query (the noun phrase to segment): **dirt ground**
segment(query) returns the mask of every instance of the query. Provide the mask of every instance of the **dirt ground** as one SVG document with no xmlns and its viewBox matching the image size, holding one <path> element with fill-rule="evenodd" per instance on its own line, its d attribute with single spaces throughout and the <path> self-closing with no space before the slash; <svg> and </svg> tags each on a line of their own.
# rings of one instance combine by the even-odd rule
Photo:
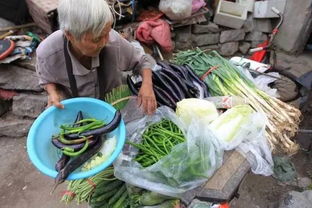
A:
<svg viewBox="0 0 312 208">
<path fill-rule="evenodd" d="M 0 138 L 0 179 L 0 194 L 1 208 L 61 208 L 65 207 L 72 208 L 84 208 L 88 205 L 83 205 L 77 206 L 74 202 L 72 205 L 68 206 L 60 202 L 62 193 L 66 188 L 65 184 L 59 186 L 52 196 L 50 193 L 54 183 L 53 179 L 40 173 L 31 163 L 26 152 L 26 138 L 12 139 L 14 138 Z"/>
</svg>

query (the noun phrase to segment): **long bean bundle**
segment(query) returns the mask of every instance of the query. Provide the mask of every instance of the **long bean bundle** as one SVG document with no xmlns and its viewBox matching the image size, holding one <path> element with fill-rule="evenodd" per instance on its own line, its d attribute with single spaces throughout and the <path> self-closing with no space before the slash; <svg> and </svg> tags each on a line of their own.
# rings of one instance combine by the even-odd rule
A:
<svg viewBox="0 0 312 208">
<path fill-rule="evenodd" d="M 116 180 L 116 179 L 113 174 L 114 174 L 114 170 L 113 167 L 110 167 L 96 175 L 89 178 L 76 180 L 73 180 L 68 183 L 67 189 L 64 194 L 61 200 L 65 202 L 66 203 L 68 203 L 75 199 L 77 202 L 77 204 L 81 204 L 83 202 L 88 202 L 93 192 L 96 188 L 98 184 L 99 184 L 103 181 L 107 181 Z"/>
<path fill-rule="evenodd" d="M 148 166 L 152 165 L 158 161 L 163 157 L 169 154 L 174 146 L 185 141 L 182 131 L 178 127 L 178 126 L 171 121 L 167 119 L 163 119 L 159 122 L 155 123 L 151 125 L 146 129 L 142 135 L 142 143 L 138 144 L 131 142 L 127 142 L 139 149 L 139 152 L 135 159 L 137 161 L 144 167 L 148 167 Z"/>
<path fill-rule="evenodd" d="M 230 95 L 234 95 L 242 97 L 248 100 L 250 105 L 258 112 L 262 112 L 267 116 L 266 133 L 267 138 L 272 150 L 282 150 L 287 153 L 292 154 L 298 150 L 298 145 L 290 139 L 296 134 L 300 120 L 301 113 L 298 109 L 275 98 L 268 95 L 264 92 L 258 89 L 252 81 L 247 78 L 244 74 L 227 60 L 222 57 L 215 51 L 213 51 L 207 54 L 203 51 L 199 49 L 194 50 L 182 51 L 175 55 L 173 61 L 178 64 L 188 64 L 193 69 L 195 73 L 203 79 L 209 88 L 211 95 L 215 96 Z"/>
</svg>

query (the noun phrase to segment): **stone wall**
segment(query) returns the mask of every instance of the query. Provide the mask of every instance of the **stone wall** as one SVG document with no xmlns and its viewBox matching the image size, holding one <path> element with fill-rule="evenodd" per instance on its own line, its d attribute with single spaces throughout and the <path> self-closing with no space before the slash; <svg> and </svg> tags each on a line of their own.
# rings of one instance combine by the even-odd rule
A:
<svg viewBox="0 0 312 208">
<path fill-rule="evenodd" d="M 233 56 L 235 53 L 246 54 L 250 48 L 254 48 L 260 43 L 268 39 L 273 27 L 277 24 L 278 20 L 277 18 L 253 18 L 253 14 L 249 12 L 248 17 L 241 29 L 233 29 L 217 25 L 212 22 L 212 18 L 203 24 L 197 24 L 180 28 L 175 28 L 174 31 L 175 50 L 181 50 L 196 47 L 198 46 L 203 49 L 214 49 L 220 52 L 221 55 L 226 56 Z M 277 48 L 292 54 L 302 52 L 312 31 L 312 0 L 301 0 L 300 3 L 294 0 L 287 0 L 285 10 L 283 14 L 284 20 L 277 34 L 273 43 Z"/>
<path fill-rule="evenodd" d="M 272 24 L 270 19 L 254 19 L 250 13 L 248 18 L 245 22 L 244 26 L 240 29 L 233 29 L 221 26 L 216 24 L 211 21 L 208 21 L 204 24 L 196 24 L 179 28 L 175 28 L 174 31 L 175 50 L 182 50 L 197 47 L 199 47 L 204 50 L 217 50 L 221 55 L 226 56 L 231 56 L 237 53 L 243 54 L 247 54 L 248 50 L 251 48 L 257 47 L 258 44 L 268 39 L 268 35 L 272 30 Z"/>
<path fill-rule="evenodd" d="M 17 66 L 13 65 L 0 65 L 0 91 L 1 89 L 0 96 L 0 112 L 0 137 L 8 137 L 17 138 L 26 136 L 30 127 L 34 120 L 44 110 L 47 103 L 47 96 L 43 91 L 38 84 L 38 80 L 35 71 L 30 69 Z"/>
</svg>

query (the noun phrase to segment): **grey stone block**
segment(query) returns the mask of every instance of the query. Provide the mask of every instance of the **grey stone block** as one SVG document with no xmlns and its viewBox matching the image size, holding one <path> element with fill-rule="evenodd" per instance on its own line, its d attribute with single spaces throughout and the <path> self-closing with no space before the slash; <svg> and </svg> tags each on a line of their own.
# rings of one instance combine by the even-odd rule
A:
<svg viewBox="0 0 312 208">
<path fill-rule="evenodd" d="M 250 48 L 251 47 L 251 43 L 247 42 L 241 42 L 239 45 L 239 51 L 244 54 L 246 54 Z"/>
<path fill-rule="evenodd" d="M 1 73 L 0 80 L 0 84 L 1 88 L 9 90 L 25 90 L 37 91 L 39 92 L 44 90 L 40 87 L 38 83 L 38 79 L 35 72 L 30 70 L 25 69 L 17 66 L 11 65 L 0 65 L 0 75 Z"/>
<path fill-rule="evenodd" d="M 309 208 L 311 207 L 312 199 L 312 190 L 306 190 L 308 191 L 301 192 L 291 191 L 286 194 L 282 199 L 280 203 L 279 208 Z"/>
<path fill-rule="evenodd" d="M 175 31 L 176 35 L 175 36 L 175 41 L 178 42 L 189 42 L 191 38 L 191 26 L 185 26 L 187 27 L 176 28 Z"/>
<path fill-rule="evenodd" d="M 299 53 L 303 51 L 306 43 L 311 34 L 312 28 L 312 14 L 311 10 L 312 6 L 312 0 L 301 0 L 300 3 L 297 1 L 287 1 L 285 10 L 284 14 L 284 20 L 274 40 L 274 44 L 281 49 L 290 53 Z"/>
<path fill-rule="evenodd" d="M 216 44 L 220 41 L 219 40 L 220 34 L 218 33 L 209 33 L 205 34 L 195 35 L 193 33 L 192 37 L 192 41 L 196 46 L 200 46 Z"/>
<path fill-rule="evenodd" d="M 218 51 L 220 47 L 220 46 L 216 44 L 217 45 L 212 45 L 202 46 L 198 47 L 202 50 L 208 51 L 211 50 L 217 50 Z"/>
<path fill-rule="evenodd" d="M 16 25 L 14 23 L 2 18 L 0 18 L 0 28 L 10 27 Z"/>
<path fill-rule="evenodd" d="M 12 117 L 8 118 L 8 117 L 4 119 L 2 118 L 0 118 L 0 136 L 15 138 L 27 136 L 29 129 L 33 122 L 33 120 L 28 120 L 15 117 Z"/>
<path fill-rule="evenodd" d="M 221 32 L 220 39 L 220 43 L 231 42 L 235 41 L 239 41 L 244 40 L 245 34 L 244 30 L 242 29 L 238 30 L 226 30 Z"/>
<path fill-rule="evenodd" d="M 257 31 L 263 32 L 266 33 L 271 33 L 273 29 L 272 22 L 271 24 L 271 19 L 254 19 L 255 23 L 255 28 L 253 28 Z"/>
<path fill-rule="evenodd" d="M 10 107 L 11 103 L 10 101 L 2 100 L 0 98 L 0 115 L 1 117 L 4 113 L 8 112 Z"/>
<path fill-rule="evenodd" d="M 263 41 L 267 40 L 268 36 L 265 34 L 261 32 L 255 31 L 251 31 L 253 32 L 248 33 L 245 38 L 246 41 Z"/>
<path fill-rule="evenodd" d="M 222 44 L 221 43 L 220 54 L 224 56 L 229 56 L 233 55 L 238 51 L 239 43 L 237 42 L 230 42 Z"/>
<path fill-rule="evenodd" d="M 255 48 L 259 45 L 258 44 L 263 43 L 263 41 L 252 41 L 251 44 L 251 48 Z"/>
<path fill-rule="evenodd" d="M 175 42 L 175 45 L 174 50 L 183 50 L 188 49 L 192 47 L 192 45 L 191 41 L 187 41 L 189 42 Z"/>
<path fill-rule="evenodd" d="M 198 24 L 193 25 L 193 27 L 192 31 L 194 34 L 211 33 L 216 33 L 220 31 L 219 26 L 216 24 L 212 22 L 210 22 L 206 25 L 202 25 Z"/>
<path fill-rule="evenodd" d="M 22 94 L 21 94 L 18 95 L 13 98 L 12 112 L 13 114 L 21 117 L 25 117 L 36 118 L 45 108 L 47 104 L 47 96 L 45 95 Z"/>
<path fill-rule="evenodd" d="M 248 14 L 248 16 L 243 26 L 243 30 L 246 32 L 250 32 L 254 30 L 255 26 L 255 25 L 254 21 L 253 16 L 252 14 Z"/>
</svg>

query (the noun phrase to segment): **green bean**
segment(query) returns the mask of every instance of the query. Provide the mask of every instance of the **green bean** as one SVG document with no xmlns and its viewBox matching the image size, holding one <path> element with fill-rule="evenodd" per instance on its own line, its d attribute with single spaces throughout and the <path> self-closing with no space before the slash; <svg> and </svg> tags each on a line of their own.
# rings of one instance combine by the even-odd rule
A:
<svg viewBox="0 0 312 208">
<path fill-rule="evenodd" d="M 76 152 L 72 152 L 64 150 L 61 151 L 66 155 L 71 156 L 77 156 L 81 154 L 87 149 L 89 145 L 89 141 L 87 139 L 85 143 L 85 144 L 82 149 Z"/>
</svg>

